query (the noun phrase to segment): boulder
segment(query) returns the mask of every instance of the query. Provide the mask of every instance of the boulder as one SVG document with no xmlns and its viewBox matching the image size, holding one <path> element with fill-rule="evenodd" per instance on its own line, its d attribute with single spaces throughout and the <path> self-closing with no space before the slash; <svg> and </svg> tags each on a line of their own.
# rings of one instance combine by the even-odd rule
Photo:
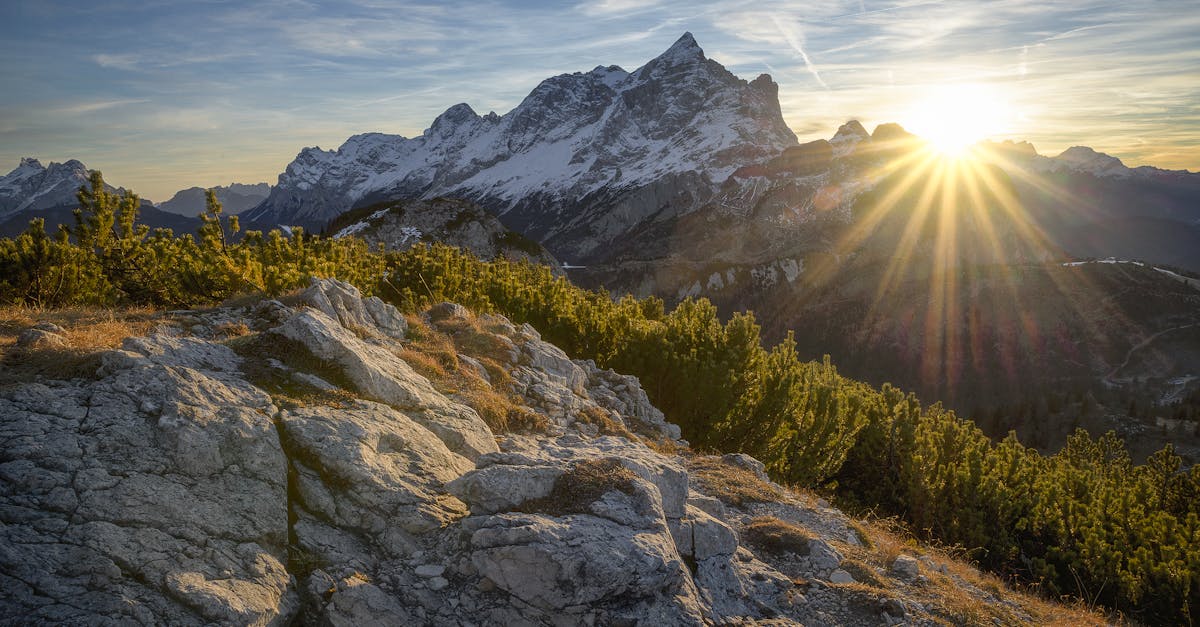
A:
<svg viewBox="0 0 1200 627">
<path fill-rule="evenodd" d="M 697 591 L 665 528 L 655 531 L 632 529 L 611 520 L 585 515 L 571 516 L 561 519 L 538 515 L 509 513 L 488 517 L 471 536 L 472 563 L 481 575 L 500 589 L 537 608 L 558 612 L 572 606 L 626 606 L 652 602 L 672 625 L 704 624 Z"/>
<path fill-rule="evenodd" d="M 25 349 L 56 348 L 66 347 L 69 343 L 66 337 L 66 331 L 61 327 L 52 323 L 42 322 L 22 331 L 18 335 L 16 342 L 17 347 Z"/>
<path fill-rule="evenodd" d="M 412 545 L 411 536 L 437 530 L 466 515 L 466 507 L 458 500 L 444 493 L 442 485 L 472 468 L 469 460 L 450 451 L 433 433 L 392 407 L 362 400 L 349 408 L 305 407 L 281 411 L 279 423 L 284 445 L 298 472 L 296 481 L 300 499 L 299 506 L 324 524 L 365 537 L 391 555 L 405 555 Z M 300 543 L 319 551 L 319 543 L 308 543 L 302 535 Z"/>
<path fill-rule="evenodd" d="M 544 497 L 550 494 L 556 481 L 566 469 L 562 466 L 538 465 L 491 465 L 470 472 L 446 485 L 447 490 L 469 505 L 472 514 L 490 514 L 511 511 L 527 501 Z"/>
<path fill-rule="evenodd" d="M 699 509 L 688 507 L 688 513 L 692 534 L 693 555 L 697 561 L 720 557 L 728 558 L 734 554 L 738 547 L 738 539 L 736 534 L 728 525 Z"/>
<path fill-rule="evenodd" d="M 316 356 L 337 365 L 360 393 L 368 398 L 390 405 L 403 411 L 411 418 L 432 431 L 453 451 L 472 460 L 483 454 L 497 450 L 494 438 L 488 426 L 473 409 L 450 400 L 438 392 L 429 381 L 417 373 L 405 362 L 386 348 L 365 342 L 323 313 L 313 310 L 307 310 L 298 314 L 276 329 L 281 335 L 301 343 Z"/>
<path fill-rule="evenodd" d="M 407 330 L 407 322 L 403 315 L 393 306 L 384 302 L 377 297 L 363 298 L 360 291 L 352 285 L 335 279 L 318 279 L 314 278 L 310 286 L 300 296 L 300 300 L 305 304 L 321 311 L 331 318 L 337 320 L 343 327 L 354 331 L 379 332 L 394 339 L 403 339 Z"/>
<path fill-rule="evenodd" d="M 896 557 L 891 566 L 891 571 L 894 576 L 904 580 L 913 580 L 920 576 L 921 571 L 920 564 L 917 559 L 911 556 L 902 554 Z"/>
<path fill-rule="evenodd" d="M 268 396 L 235 376 L 237 357 L 228 348 L 197 340 L 155 336 L 125 343 L 125 350 L 106 354 L 99 381 L 25 385 L 0 392 L 0 430 L 6 443 L 0 469 L 0 610 L 30 623 L 270 624 L 287 622 L 298 610 L 298 599 L 286 568 L 288 534 L 286 460 L 271 421 L 271 404 Z"/>
</svg>

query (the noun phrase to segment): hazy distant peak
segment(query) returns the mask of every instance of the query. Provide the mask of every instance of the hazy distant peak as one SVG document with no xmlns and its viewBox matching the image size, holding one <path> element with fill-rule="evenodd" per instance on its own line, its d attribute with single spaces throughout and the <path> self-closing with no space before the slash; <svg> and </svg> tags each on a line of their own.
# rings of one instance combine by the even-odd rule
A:
<svg viewBox="0 0 1200 627">
<path fill-rule="evenodd" d="M 1076 165 L 1087 165 L 1092 166 L 1096 165 L 1115 166 L 1124 166 L 1120 159 L 1097 151 L 1092 148 L 1084 146 L 1073 146 L 1064 151 L 1055 158 Z"/>
<path fill-rule="evenodd" d="M 222 203 L 224 211 L 227 215 L 237 214 L 258 204 L 269 195 L 271 188 L 267 183 L 249 184 L 233 183 L 227 186 L 218 186 L 212 187 L 218 201 Z M 171 199 L 157 204 L 158 209 L 174 214 L 193 217 L 202 212 L 206 207 L 206 189 L 196 186 L 176 192 Z"/>
<path fill-rule="evenodd" d="M 861 142 L 870 140 L 870 136 L 862 125 L 858 120 L 849 120 L 838 128 L 834 135 L 829 141 L 835 156 L 842 157 L 847 155 L 854 151 Z"/>
<path fill-rule="evenodd" d="M 858 120 L 852 119 L 843 124 L 838 128 L 831 141 L 835 143 L 843 141 L 854 140 L 860 140 L 870 138 L 869 134 Z"/>
</svg>

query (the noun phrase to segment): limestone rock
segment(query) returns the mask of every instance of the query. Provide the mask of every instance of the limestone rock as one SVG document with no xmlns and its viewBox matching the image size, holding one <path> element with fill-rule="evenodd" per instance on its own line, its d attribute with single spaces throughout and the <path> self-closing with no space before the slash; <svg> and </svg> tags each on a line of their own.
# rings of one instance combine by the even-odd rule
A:
<svg viewBox="0 0 1200 627">
<path fill-rule="evenodd" d="M 381 404 L 362 401 L 350 408 L 306 407 L 282 411 L 279 420 L 284 444 L 298 471 L 296 482 L 302 508 L 327 525 L 368 538 L 390 555 L 404 555 L 412 544 L 411 536 L 439 529 L 466 514 L 464 504 L 442 492 L 442 485 L 472 467 L 468 460 L 452 452 L 431 432 L 398 411 Z M 298 534 L 301 543 L 319 552 L 319 543 L 310 541 L 307 534 Z"/>
<path fill-rule="evenodd" d="M 679 460 L 662 456 L 643 445 L 620 437 L 606 436 L 587 440 L 575 434 L 566 434 L 553 439 L 522 436 L 510 436 L 504 440 L 505 452 L 482 457 L 478 462 L 480 468 L 497 465 L 533 466 L 537 465 L 565 467 L 573 460 L 617 458 L 622 465 L 654 486 L 666 517 L 676 519 L 684 517 L 689 490 L 687 474 Z"/>
<path fill-rule="evenodd" d="M 743 453 L 730 453 L 722 456 L 722 461 L 726 463 L 749 471 L 755 474 L 755 476 L 764 481 L 770 481 L 765 469 L 765 465 L 760 461 L 750 456 Z"/>
<path fill-rule="evenodd" d="M 334 279 L 314 279 L 311 285 L 299 296 L 302 302 L 321 311 L 347 329 L 354 330 L 378 331 L 394 339 L 402 339 L 407 331 L 407 321 L 394 306 L 385 303 L 377 297 L 363 298 L 359 290 L 350 284 Z"/>
<path fill-rule="evenodd" d="M 405 627 L 419 622 L 412 612 L 398 603 L 394 596 L 388 594 L 375 585 L 358 577 L 351 576 L 338 583 L 336 591 L 331 594 L 322 616 L 325 622 L 334 627 L 355 627 L 368 624 L 372 625 Z"/>
<path fill-rule="evenodd" d="M 688 517 L 691 521 L 693 554 L 697 562 L 712 558 L 721 557 L 727 558 L 733 555 L 738 547 L 738 539 L 735 533 L 729 526 L 704 512 L 695 508 L 688 508 Z"/>
<path fill-rule="evenodd" d="M 65 335 L 65 330 L 55 324 L 42 322 L 19 333 L 16 342 L 17 347 L 26 349 L 66 347 L 69 343 Z"/>
<path fill-rule="evenodd" d="M 497 450 L 491 431 L 475 411 L 470 408 L 450 400 L 435 390 L 429 381 L 414 371 L 407 363 L 385 348 L 364 342 L 320 311 L 308 310 L 298 314 L 276 329 L 280 334 L 303 344 L 315 355 L 338 365 L 347 377 L 364 396 L 404 410 L 411 418 L 432 431 L 453 451 L 470 459 Z"/>
<path fill-rule="evenodd" d="M 854 577 L 848 572 L 840 568 L 835 570 L 830 574 L 829 579 L 830 582 L 836 584 L 841 584 L 856 583 Z"/>
<path fill-rule="evenodd" d="M 672 619 L 668 624 L 703 624 L 703 619 L 697 592 L 665 528 L 657 531 L 634 530 L 609 520 L 583 515 L 558 519 L 532 514 L 509 514 L 491 516 L 471 535 L 472 561 L 479 572 L 498 587 L 534 607 L 555 611 L 578 605 L 598 606 L 655 603 L 661 611 Z"/>
<path fill-rule="evenodd" d="M 920 564 L 917 559 L 911 556 L 902 554 L 896 557 L 891 566 L 891 571 L 896 577 L 906 580 L 915 580 L 920 574 Z"/>
<path fill-rule="evenodd" d="M 551 492 L 556 480 L 564 473 L 564 468 L 559 466 L 491 465 L 470 472 L 448 484 L 447 489 L 470 506 L 472 514 L 489 514 L 510 511 L 526 501 L 547 496 Z"/>
<path fill-rule="evenodd" d="M 226 348 L 200 341 L 155 336 L 126 343 L 126 350 L 107 354 L 101 380 L 80 384 L 31 384 L 0 391 L 0 436 L 6 441 L 0 478 L 0 611 L 32 623 L 151 623 L 194 624 L 214 622 L 265 624 L 287 621 L 299 608 L 285 565 L 288 530 L 285 458 L 271 422 L 269 397 L 222 368 L 236 364 L 236 356 Z"/>
</svg>

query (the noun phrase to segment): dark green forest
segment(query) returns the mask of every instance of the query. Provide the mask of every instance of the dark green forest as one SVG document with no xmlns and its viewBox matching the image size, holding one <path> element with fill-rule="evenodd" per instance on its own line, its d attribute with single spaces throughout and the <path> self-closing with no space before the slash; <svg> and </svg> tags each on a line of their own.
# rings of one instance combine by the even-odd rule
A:
<svg viewBox="0 0 1200 627">
<path fill-rule="evenodd" d="M 1059 453 L 1046 457 L 1011 436 L 996 442 L 973 423 L 890 385 L 877 388 L 840 376 L 829 357 L 818 363 L 799 359 L 791 337 L 772 347 L 764 347 L 753 313 L 740 313 L 723 322 L 707 299 L 686 300 L 667 313 L 661 299 L 622 297 L 578 288 L 546 267 L 500 260 L 485 262 L 447 246 L 418 247 L 401 253 L 372 250 L 359 239 L 324 239 L 296 230 L 288 238 L 278 231 L 238 233 L 237 218 L 226 218 L 211 192 L 198 239 L 138 225 L 136 195 L 106 193 L 99 172 L 94 174 L 89 188 L 80 191 L 75 223 L 49 235 L 39 219 L 17 238 L 0 240 L 0 304 L 40 307 L 138 305 L 166 308 L 209 306 L 248 292 L 276 295 L 307 285 L 311 276 L 343 279 L 410 312 L 447 300 L 530 324 L 572 356 L 639 376 L 651 399 L 699 450 L 742 451 L 761 459 L 778 482 L 829 491 L 848 509 L 898 515 L 921 537 L 964 547 L 980 565 L 1057 595 L 1078 597 L 1150 623 L 1192 623 L 1191 604 L 1200 600 L 1200 470 L 1188 469 L 1169 446 L 1137 466 L 1115 434 L 1096 439 L 1078 430 Z"/>
</svg>

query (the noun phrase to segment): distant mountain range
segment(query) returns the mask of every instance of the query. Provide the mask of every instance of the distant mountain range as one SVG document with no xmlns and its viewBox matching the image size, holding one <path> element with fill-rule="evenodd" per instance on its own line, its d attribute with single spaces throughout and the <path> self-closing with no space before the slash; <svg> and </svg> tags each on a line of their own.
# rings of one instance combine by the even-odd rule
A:
<svg viewBox="0 0 1200 627">
<path fill-rule="evenodd" d="M 46 167 L 37 158 L 23 158 L 17 168 L 0 178 L 0 237 L 10 237 L 24 231 L 31 219 L 40 217 L 45 219 L 47 230 L 53 232 L 58 224 L 73 224 L 73 210 L 78 206 L 76 195 L 79 189 L 88 185 L 90 170 L 82 162 L 73 159 L 62 163 L 52 162 Z M 153 228 L 169 228 L 178 233 L 194 231 L 200 224 L 196 217 L 205 207 L 204 188 L 194 187 L 176 193 L 171 199 L 156 206 L 143 198 L 139 220 Z M 261 202 L 270 193 L 270 186 L 265 183 L 249 185 L 235 183 L 228 186 L 219 186 L 214 189 L 227 215 L 234 215 Z M 109 192 L 122 193 L 125 189 L 114 187 L 105 183 Z"/>
<path fill-rule="evenodd" d="M 224 213 L 228 215 L 237 215 L 260 204 L 270 194 L 271 186 L 265 182 L 252 185 L 234 183 L 228 186 L 213 187 L 217 200 L 222 203 Z M 175 193 L 172 198 L 156 205 L 161 210 L 194 218 L 206 208 L 205 194 L 206 188 L 192 187 Z"/>
</svg>

